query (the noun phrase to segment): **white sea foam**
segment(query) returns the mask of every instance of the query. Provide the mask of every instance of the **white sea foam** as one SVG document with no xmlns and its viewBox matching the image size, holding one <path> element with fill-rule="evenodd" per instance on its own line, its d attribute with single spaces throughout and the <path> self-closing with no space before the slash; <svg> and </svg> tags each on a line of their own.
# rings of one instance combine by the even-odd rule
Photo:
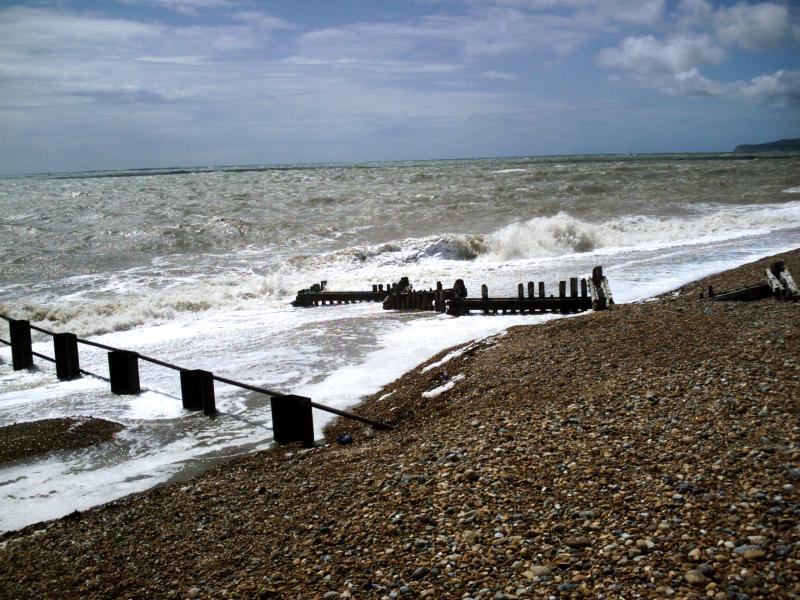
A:
<svg viewBox="0 0 800 600">
<path fill-rule="evenodd" d="M 79 293 L 62 296 L 56 304 L 31 301 L 26 301 L 9 305 L 0 304 L 0 313 L 30 320 L 43 327 L 59 331 L 69 331 L 80 336 L 101 335 L 169 321 L 214 310 L 251 308 L 256 305 L 269 305 L 277 301 L 284 302 L 290 293 L 283 273 L 273 273 L 265 276 L 245 275 L 239 277 L 195 278 L 161 289 L 142 286 L 137 277 L 118 273 L 113 282 L 99 282 L 91 287 L 91 294 Z"/>
<path fill-rule="evenodd" d="M 474 345 L 470 344 L 470 345 L 458 349 L 451 352 L 446 355 L 440 360 L 430 364 L 424 367 L 420 372 L 424 373 L 439 367 L 458 357 L 462 355 L 470 349 Z"/>
<path fill-rule="evenodd" d="M 463 373 L 459 373 L 442 385 L 422 393 L 422 398 L 429 399 L 434 399 L 438 397 L 442 394 L 454 388 L 456 383 L 464 379 L 465 377 Z"/>
<path fill-rule="evenodd" d="M 798 187 L 793 187 L 782 190 L 782 193 L 793 194 L 800 194 L 800 186 L 796 186 Z"/>
<path fill-rule="evenodd" d="M 685 244 L 710 243 L 800 226 L 800 201 L 783 204 L 744 206 L 720 208 L 707 213 L 685 217 L 623 217 L 601 222 L 592 222 L 580 219 L 562 212 L 552 216 L 511 223 L 487 237 L 488 252 L 481 257 L 490 260 L 507 260 L 554 256 L 608 249 L 636 248 L 641 250 L 673 247 Z"/>
</svg>

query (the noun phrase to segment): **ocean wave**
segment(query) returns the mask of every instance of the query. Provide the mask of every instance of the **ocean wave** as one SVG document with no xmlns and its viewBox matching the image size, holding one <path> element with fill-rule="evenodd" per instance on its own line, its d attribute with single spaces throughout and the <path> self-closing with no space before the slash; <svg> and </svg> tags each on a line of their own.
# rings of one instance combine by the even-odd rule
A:
<svg viewBox="0 0 800 600">
<path fill-rule="evenodd" d="M 782 193 L 793 194 L 800 194 L 800 186 L 795 186 L 797 187 L 793 187 L 782 190 Z"/>
<path fill-rule="evenodd" d="M 488 250 L 484 236 L 468 234 L 443 234 L 418 238 L 412 238 L 367 246 L 358 246 L 345 249 L 328 256 L 328 260 L 339 261 L 343 259 L 359 263 L 374 262 L 377 266 L 416 263 L 426 259 L 457 260 L 473 260 Z"/>
<path fill-rule="evenodd" d="M 12 304 L 0 304 L 0 313 L 15 318 L 24 318 L 44 328 L 60 332 L 70 332 L 84 337 L 128 330 L 138 327 L 157 324 L 198 313 L 220 309 L 247 308 L 255 303 L 264 304 L 270 301 L 285 302 L 291 292 L 283 276 L 278 273 L 264 276 L 229 277 L 204 280 L 163 289 L 151 290 L 144 294 L 113 293 L 98 299 L 90 299 L 78 296 L 67 302 L 59 300 L 57 305 L 32 302 L 23 302 Z"/>
<path fill-rule="evenodd" d="M 480 257 L 487 260 L 507 260 L 539 258 L 594 251 L 610 248 L 626 248 L 630 247 L 654 249 L 691 243 L 719 241 L 800 226 L 800 202 L 793 203 L 710 208 L 707 213 L 681 217 L 624 217 L 598 222 L 585 221 L 561 211 L 555 215 L 514 222 L 485 237 L 486 250 Z"/>
</svg>

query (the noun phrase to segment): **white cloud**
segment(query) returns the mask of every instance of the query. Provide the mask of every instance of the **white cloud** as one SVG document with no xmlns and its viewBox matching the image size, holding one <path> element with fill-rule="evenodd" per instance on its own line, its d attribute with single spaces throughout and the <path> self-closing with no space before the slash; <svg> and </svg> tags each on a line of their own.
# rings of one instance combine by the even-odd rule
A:
<svg viewBox="0 0 800 600">
<path fill-rule="evenodd" d="M 499 0 L 498 4 L 520 7 L 538 11 L 567 9 L 572 10 L 579 21 L 585 24 L 591 21 L 596 27 L 612 21 L 642 25 L 654 25 L 660 21 L 664 13 L 666 0 Z"/>
<path fill-rule="evenodd" d="M 248 25 L 257 27 L 266 30 L 289 30 L 296 29 L 296 25 L 288 21 L 263 12 L 255 11 L 240 11 L 231 14 L 231 17 Z"/>
<path fill-rule="evenodd" d="M 768 2 L 751 5 L 740 2 L 729 8 L 719 8 L 714 17 L 714 23 L 720 40 L 726 44 L 737 45 L 752 51 L 768 49 L 780 43 L 790 33 L 789 9 L 784 5 Z"/>
<path fill-rule="evenodd" d="M 706 26 L 713 18 L 714 9 L 708 1 L 704 0 L 681 0 L 676 9 L 676 13 L 683 29 L 689 29 Z"/>
<path fill-rule="evenodd" d="M 618 69 L 644 77 L 652 76 L 659 77 L 687 72 L 703 64 L 717 64 L 725 58 L 725 52 L 706 35 L 674 37 L 663 41 L 651 35 L 645 36 L 627 37 L 615 48 L 607 48 L 600 51 L 596 58 L 599 65 L 611 69 Z"/>
<path fill-rule="evenodd" d="M 780 70 L 773 73 L 756 77 L 746 83 L 738 83 L 737 88 L 737 93 L 748 99 L 783 107 L 800 107 L 800 71 L 794 70 Z"/>
<path fill-rule="evenodd" d="M 544 54 L 561 54 L 570 52 L 589 39 L 593 34 L 576 26 L 571 19 L 554 14 L 534 16 L 515 9 L 503 8 L 482 8 L 464 15 L 432 15 L 412 21 L 396 22 L 360 22 L 337 28 L 315 30 L 302 35 L 298 41 L 300 55 L 314 56 L 332 60 L 394 57 L 423 62 L 431 56 L 448 57 L 455 61 L 489 59 L 514 52 L 536 50 Z"/>
<path fill-rule="evenodd" d="M 188 15 L 195 15 L 202 11 L 213 9 L 233 8 L 239 3 L 234 0 L 119 0 L 125 4 L 145 4 L 177 12 Z"/>
<path fill-rule="evenodd" d="M 623 77 L 616 80 L 656 89 L 667 94 L 691 96 L 736 97 L 781 107 L 800 107 L 800 71 L 781 70 L 744 81 L 726 82 L 708 78 L 701 74 L 698 67 L 709 64 L 717 64 L 726 57 L 724 50 L 713 42 L 709 36 L 677 37 L 662 41 L 651 36 L 627 37 L 615 48 L 605 48 L 597 54 L 596 60 L 602 67 L 622 71 Z"/>
</svg>

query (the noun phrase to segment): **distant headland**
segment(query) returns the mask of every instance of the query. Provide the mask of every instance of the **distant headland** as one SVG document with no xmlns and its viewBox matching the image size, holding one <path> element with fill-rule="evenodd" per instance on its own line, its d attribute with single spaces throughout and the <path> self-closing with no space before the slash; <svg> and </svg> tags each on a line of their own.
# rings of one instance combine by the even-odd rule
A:
<svg viewBox="0 0 800 600">
<path fill-rule="evenodd" d="M 735 146 L 734 153 L 780 152 L 796 152 L 800 151 L 800 138 L 784 139 L 772 142 L 759 144 L 747 144 Z"/>
</svg>

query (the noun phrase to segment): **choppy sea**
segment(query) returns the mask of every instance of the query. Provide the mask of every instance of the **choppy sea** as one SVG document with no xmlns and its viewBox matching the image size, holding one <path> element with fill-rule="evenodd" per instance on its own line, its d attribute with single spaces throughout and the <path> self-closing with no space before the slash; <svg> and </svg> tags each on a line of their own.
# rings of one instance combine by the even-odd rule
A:
<svg viewBox="0 0 800 600">
<path fill-rule="evenodd" d="M 602 264 L 617 302 L 641 300 L 707 274 L 800 246 L 800 157 L 742 157 L 735 155 L 560 156 L 556 157 L 359 164 L 204 168 L 58 174 L 0 179 L 0 314 L 32 320 L 35 324 L 259 386 L 309 396 L 316 402 L 339 408 L 351 406 L 446 347 L 548 317 L 526 315 L 453 317 L 432 313 L 392 313 L 373 303 L 300 309 L 289 306 L 297 290 L 326 279 L 330 290 L 364 289 L 407 276 L 418 289 L 463 278 L 471 296 L 486 282 L 492 295 L 515 295 L 518 282 L 545 281 L 550 286 Z M 268 397 L 217 383 L 217 419 L 182 410 L 177 373 L 145 362 L 139 365 L 144 392 L 137 396 L 112 396 L 107 383 L 90 377 L 59 384 L 51 364 L 39 360 L 35 372 L 13 372 L 9 348 L 0 349 L 0 425 L 59 416 L 91 415 L 120 422 L 127 428 L 113 441 L 96 448 L 61 452 L 0 467 L 0 530 L 8 530 L 98 504 L 172 480 L 182 479 L 226 458 L 270 446 L 272 437 Z M 102 350 L 81 346 L 81 368 L 107 375 L 107 358 Z M 51 338 L 37 334 L 33 350 L 52 356 Z M 330 416 L 315 410 L 317 432 Z M 0 337 L 8 339 L 6 323 L 0 320 Z"/>
</svg>

